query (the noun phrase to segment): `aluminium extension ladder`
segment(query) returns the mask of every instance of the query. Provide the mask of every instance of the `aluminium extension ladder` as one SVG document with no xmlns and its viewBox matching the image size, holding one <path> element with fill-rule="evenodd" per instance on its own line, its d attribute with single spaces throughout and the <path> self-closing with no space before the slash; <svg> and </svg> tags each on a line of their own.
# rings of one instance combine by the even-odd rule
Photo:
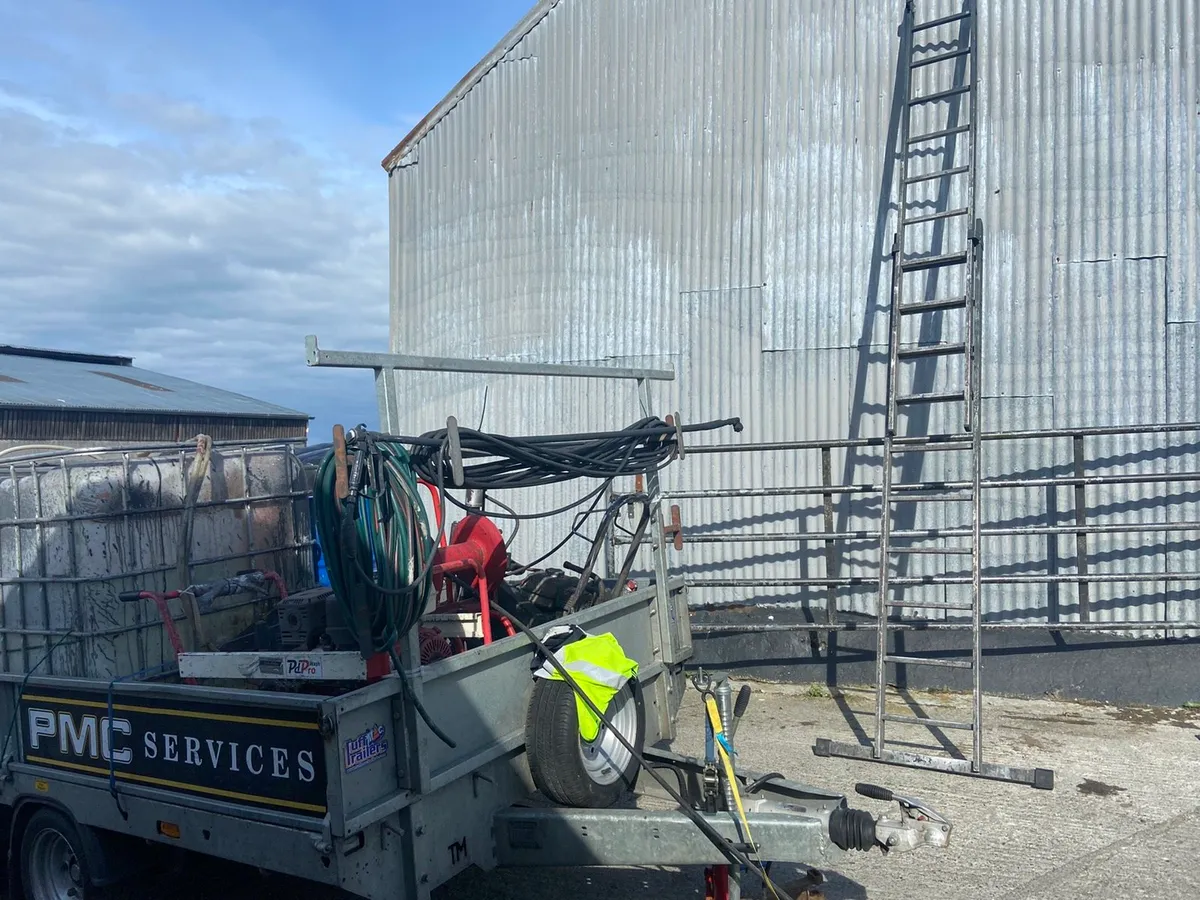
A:
<svg viewBox="0 0 1200 900">
<path fill-rule="evenodd" d="M 982 746 L 981 643 L 981 431 L 981 314 L 982 223 L 976 218 L 977 78 L 977 0 L 964 0 L 960 12 L 917 23 L 913 0 L 907 0 L 900 40 L 907 67 L 902 69 L 897 224 L 893 245 L 886 425 L 884 442 L 877 631 L 874 736 L 871 746 L 818 739 L 817 754 L 850 757 L 1052 787 L 1053 772 L 984 763 Z M 969 721 L 935 719 L 914 703 L 906 714 L 889 711 L 889 675 L 899 666 L 936 666 L 970 671 L 973 710 Z M 896 613 L 942 619 L 949 612 L 969 616 L 971 656 L 907 655 L 897 648 Z M 942 737 L 947 754 L 929 754 L 887 746 L 888 724 L 927 726 L 936 736 L 944 730 L 968 730 L 973 737 L 970 759 Z M 912 480 L 926 459 L 936 457 L 945 471 L 955 465 L 969 469 L 957 482 Z M 917 530 L 918 508 L 941 503 L 953 525 Z M 911 572 L 919 559 L 938 561 L 969 559 L 969 573 L 940 571 Z M 938 430 L 929 428 L 936 410 L 951 410 L 951 421 Z M 971 536 L 967 546 L 941 533 L 947 530 Z M 965 586 L 967 598 L 951 599 L 949 585 Z M 943 339 L 946 330 L 959 339 Z"/>
</svg>

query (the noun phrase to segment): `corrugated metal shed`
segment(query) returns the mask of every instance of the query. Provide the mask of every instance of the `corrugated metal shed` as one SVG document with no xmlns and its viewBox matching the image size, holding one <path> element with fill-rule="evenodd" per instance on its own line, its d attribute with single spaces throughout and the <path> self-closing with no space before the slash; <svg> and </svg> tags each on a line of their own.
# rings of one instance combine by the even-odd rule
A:
<svg viewBox="0 0 1200 900">
<path fill-rule="evenodd" d="M 307 414 L 198 383 L 134 367 L 127 357 L 0 346 L 0 441 L 105 442 L 125 440 L 155 442 L 184 440 L 202 430 L 216 439 L 305 439 L 308 420 Z"/>
<path fill-rule="evenodd" d="M 882 428 L 892 235 L 895 227 L 900 0 L 543 0 L 389 156 L 392 229 L 392 347 L 397 350 L 552 361 L 674 362 L 681 382 L 661 395 L 656 412 L 679 408 L 690 421 L 739 413 L 746 421 L 745 441 L 878 436 Z M 984 426 L 985 430 L 1199 420 L 1200 231 L 1200 8 L 1191 0 L 980 0 L 978 205 L 984 225 Z M 423 376 L 404 381 L 416 426 L 452 412 L 518 431 L 614 425 L 635 414 L 623 387 L 491 379 L 484 411 L 484 379 Z M 818 482 L 815 455 L 693 457 L 668 473 L 673 488 Z M 686 556 L 692 574 L 820 574 L 821 549 L 708 545 Z M 787 530 L 821 528 L 819 504 L 800 510 L 793 500 L 697 503 L 686 509 L 691 524 L 721 530 L 737 523 Z M 984 475 L 1067 469 L 1070 442 L 1053 446 L 990 447 Z M 1057 499 L 1017 492 L 992 502 L 993 521 L 1067 521 L 1070 492 Z M 1073 550 L 1015 536 L 984 561 L 998 569 L 1073 557 Z M 1047 606 L 1047 588 L 992 591 L 986 599 L 993 616 L 1022 619 Z M 1105 466 L 1174 467 L 1180 458 L 1113 442 L 1095 449 Z M 834 459 L 835 480 L 879 481 L 878 455 L 847 451 Z M 879 510 L 847 501 L 838 508 L 838 527 L 864 527 Z M 1137 597 L 1101 604 L 1101 616 L 1145 618 Z M 917 0 L 920 20 L 959 11 L 960 0 Z M 1147 550 L 1158 568 L 1188 566 L 1165 551 Z M 520 540 L 547 540 L 553 525 Z M 757 599 L 734 590 L 721 600 Z M 869 591 L 846 602 L 870 605 Z"/>
</svg>

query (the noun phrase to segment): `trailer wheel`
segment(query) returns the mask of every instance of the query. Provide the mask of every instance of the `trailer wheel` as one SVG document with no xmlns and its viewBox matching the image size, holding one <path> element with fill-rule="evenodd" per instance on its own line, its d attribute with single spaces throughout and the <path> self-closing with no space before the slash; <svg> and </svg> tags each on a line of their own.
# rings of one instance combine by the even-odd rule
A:
<svg viewBox="0 0 1200 900">
<path fill-rule="evenodd" d="M 563 681 L 538 678 L 534 682 L 526 725 L 526 748 L 531 774 L 537 788 L 550 799 L 562 805 L 585 808 L 608 808 L 635 786 L 639 763 L 609 729 L 602 725 L 594 741 L 584 741 L 580 736 L 575 697 L 572 688 Z M 642 692 L 636 679 L 631 679 L 611 700 L 605 714 L 616 729 L 641 753 L 645 737 L 645 716 Z"/>
<path fill-rule="evenodd" d="M 25 900 L 85 900 L 91 893 L 91 885 L 87 863 L 78 829 L 65 815 L 53 809 L 41 809 L 32 816 L 23 833 L 20 851 L 20 872 Z"/>
</svg>

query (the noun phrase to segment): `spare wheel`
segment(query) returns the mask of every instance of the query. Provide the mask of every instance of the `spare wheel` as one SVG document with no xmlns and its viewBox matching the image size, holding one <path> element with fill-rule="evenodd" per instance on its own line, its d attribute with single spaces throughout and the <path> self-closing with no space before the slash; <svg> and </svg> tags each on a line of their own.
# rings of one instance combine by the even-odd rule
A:
<svg viewBox="0 0 1200 900">
<path fill-rule="evenodd" d="M 574 691 L 566 682 L 555 679 L 536 678 L 533 685 L 526 726 L 526 748 L 531 774 L 537 788 L 552 801 L 570 807 L 599 808 L 611 806 L 635 786 L 639 765 L 632 754 L 608 727 L 602 723 L 594 740 L 586 741 L 581 738 Z M 645 741 L 645 713 L 641 688 L 636 678 L 630 680 L 613 696 L 604 715 L 640 754 Z"/>
</svg>

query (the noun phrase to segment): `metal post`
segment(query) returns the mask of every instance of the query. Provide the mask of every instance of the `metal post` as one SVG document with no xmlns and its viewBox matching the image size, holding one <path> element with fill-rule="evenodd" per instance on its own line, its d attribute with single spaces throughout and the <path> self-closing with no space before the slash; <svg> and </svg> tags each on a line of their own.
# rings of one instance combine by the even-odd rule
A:
<svg viewBox="0 0 1200 900">
<path fill-rule="evenodd" d="M 52 655 L 49 651 L 52 643 L 48 635 L 52 620 L 49 605 L 49 597 L 48 562 L 44 553 L 38 552 L 36 556 L 37 561 L 36 574 L 40 581 L 38 588 L 40 595 L 44 627 L 48 630 L 43 648 L 46 658 L 45 662 L 46 668 L 43 674 L 55 674 Z M 35 528 L 35 547 L 40 548 L 45 547 L 45 514 L 41 491 L 40 475 L 36 462 L 31 462 L 30 466 L 32 487 L 34 491 L 34 507 L 37 524 Z M 25 671 L 30 672 L 28 649 L 26 646 Z M 24 617 L 29 611 L 22 609 Z M 22 623 L 28 628 L 27 619 Z"/>
<path fill-rule="evenodd" d="M 1085 576 L 1077 582 L 1079 622 L 1090 622 L 1090 588 Z M 1074 500 L 1076 526 L 1085 527 L 1087 518 L 1085 488 L 1084 483 L 1080 480 L 1075 483 Z M 1088 556 L 1086 532 L 1082 530 L 1076 532 L 1077 575 L 1082 576 L 1088 575 Z M 1073 438 L 1074 474 L 1077 479 L 1083 479 L 1085 470 L 1084 439 L 1083 434 L 1076 434 Z"/>
<path fill-rule="evenodd" d="M 0 645 L 3 649 L 3 662 L 2 671 L 6 673 L 11 671 L 11 662 L 9 658 L 7 604 L 0 601 Z M 22 529 L 19 524 L 14 526 L 14 553 L 15 575 L 19 578 L 24 577 L 22 551 Z M 14 518 L 18 523 L 21 519 L 20 481 L 17 477 L 15 465 L 10 465 L 8 470 L 13 492 Z M 22 580 L 16 585 L 17 607 L 19 612 L 18 619 L 22 627 L 27 626 L 25 610 L 25 584 Z M 24 656 L 25 660 L 24 671 L 28 671 L 27 647 Z M 3 600 L 4 588 L 0 585 L 0 600 Z M 22 644 L 28 643 L 26 639 L 21 638 Z"/>
<path fill-rule="evenodd" d="M 884 752 L 887 681 L 888 612 L 893 471 L 893 442 L 897 432 L 899 383 L 899 350 L 902 334 L 902 316 L 899 310 L 903 303 L 904 272 L 903 268 L 905 217 L 907 197 L 910 121 L 907 104 L 911 95 L 912 72 L 911 65 L 913 41 L 913 7 L 910 0 L 905 7 L 901 38 L 901 55 L 905 62 L 899 88 L 905 105 L 901 113 L 899 139 L 897 223 L 892 246 L 892 280 L 889 316 L 890 320 L 889 353 L 886 387 L 887 406 L 883 447 L 883 477 L 882 481 L 878 604 L 877 613 L 875 742 L 872 749 L 874 758 L 881 759 Z"/>
<path fill-rule="evenodd" d="M 618 572 L 615 553 L 615 521 L 604 532 L 604 555 L 605 577 L 609 579 L 616 578 Z M 606 509 L 610 508 L 616 497 L 615 491 L 610 481 L 606 493 Z M 622 589 L 619 584 L 614 586 L 614 592 L 618 592 Z"/>
<path fill-rule="evenodd" d="M 969 328 L 971 332 L 968 366 L 972 379 L 967 404 L 970 411 L 969 424 L 971 429 L 972 527 L 971 557 L 972 561 L 972 616 L 973 772 L 980 773 L 983 765 L 982 724 L 983 715 L 981 678 L 982 658 L 982 527 L 981 476 L 982 465 L 981 414 L 982 383 L 981 348 L 982 321 L 981 308 L 981 278 L 983 245 L 982 222 L 977 220 L 974 224 L 973 247 L 973 266 L 969 274 L 971 295 Z M 975 36 L 973 16 L 971 42 L 974 47 Z M 973 122 L 976 114 L 973 100 L 971 115 Z M 974 63 L 972 63 L 972 78 L 974 78 Z"/>
<path fill-rule="evenodd" d="M 1046 598 L 1047 606 L 1047 622 L 1056 623 L 1060 620 L 1059 597 L 1058 585 L 1050 582 L 1047 586 Z M 1059 543 L 1056 535 L 1047 535 L 1046 545 L 1048 574 L 1055 575 L 1059 574 Z M 1053 524 L 1057 524 L 1059 520 L 1058 490 L 1056 486 L 1047 486 L 1046 493 L 1047 520 Z"/>
<path fill-rule="evenodd" d="M 733 712 L 733 691 L 728 677 L 722 677 L 713 692 L 719 712 L 723 734 L 732 748 L 732 740 L 730 736 L 732 730 Z M 732 785 L 722 775 L 722 791 L 727 810 L 732 811 L 736 809 Z M 730 762 L 731 766 L 735 765 L 735 759 L 730 755 Z"/>
<path fill-rule="evenodd" d="M 669 575 L 665 536 L 661 511 L 660 484 L 657 471 L 652 468 L 645 473 L 645 484 L 647 500 L 650 506 L 656 601 L 655 606 L 655 616 L 659 637 L 659 647 L 656 653 L 665 664 L 672 664 L 678 661 L 674 659 L 674 628 L 676 612 L 670 602 Z M 637 381 L 640 403 L 646 416 L 650 414 L 651 400 L 648 381 L 640 377 Z"/>
<path fill-rule="evenodd" d="M 822 486 L 826 489 L 823 496 L 824 527 L 826 534 L 832 534 L 834 530 L 831 447 L 824 445 L 821 449 L 822 471 Z M 837 565 L 835 541 L 828 538 L 825 542 L 825 561 L 826 577 L 830 579 L 836 578 Z M 837 588 L 831 583 L 826 589 L 826 624 L 837 624 Z"/>
<path fill-rule="evenodd" d="M 130 504 L 131 482 L 130 453 L 125 451 L 122 455 L 122 545 L 120 549 L 120 559 L 123 572 L 133 571 L 138 566 L 133 562 L 134 546 L 131 527 Z M 146 652 L 146 636 L 141 627 L 143 604 L 132 604 L 135 624 L 134 642 L 137 648 L 139 670 L 144 670 L 148 668 Z"/>
</svg>

